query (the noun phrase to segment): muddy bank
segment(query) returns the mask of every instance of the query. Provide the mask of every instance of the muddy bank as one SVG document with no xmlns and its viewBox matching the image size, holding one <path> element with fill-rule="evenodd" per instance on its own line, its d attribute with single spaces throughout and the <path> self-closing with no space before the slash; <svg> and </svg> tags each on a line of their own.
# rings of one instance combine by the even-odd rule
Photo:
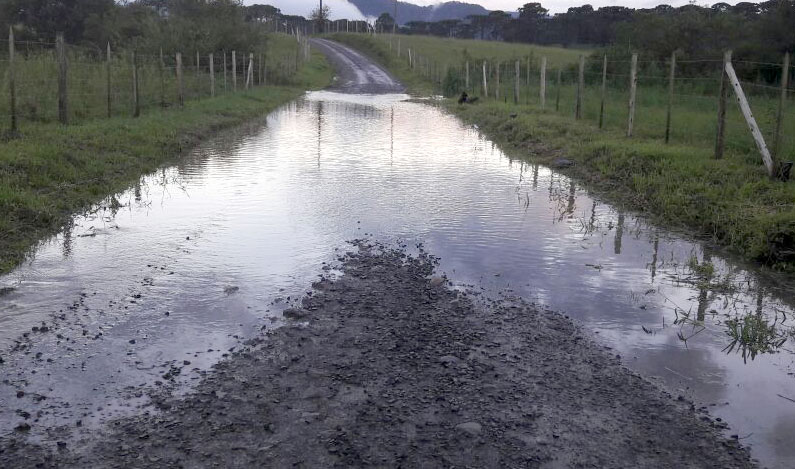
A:
<svg viewBox="0 0 795 469">
<path fill-rule="evenodd" d="M 51 449 L 28 444 L 22 431 L 0 443 L 0 467 L 64 466 L 69 467 L 326 467 L 330 466 L 479 467 L 752 467 L 748 454 L 735 440 L 720 437 L 719 424 L 622 367 L 619 358 L 592 342 L 570 319 L 511 298 L 480 302 L 477 291 L 461 292 L 450 289 L 440 277 L 432 277 L 435 261 L 431 256 L 409 257 L 403 252 L 359 242 L 359 251 L 341 258 L 344 275 L 335 280 L 323 277 L 302 301 L 302 307 L 284 311 L 291 323 L 255 339 L 209 374 L 190 397 L 155 399 L 160 411 L 110 423 L 107 436 L 80 443 L 68 442 Z"/>
</svg>

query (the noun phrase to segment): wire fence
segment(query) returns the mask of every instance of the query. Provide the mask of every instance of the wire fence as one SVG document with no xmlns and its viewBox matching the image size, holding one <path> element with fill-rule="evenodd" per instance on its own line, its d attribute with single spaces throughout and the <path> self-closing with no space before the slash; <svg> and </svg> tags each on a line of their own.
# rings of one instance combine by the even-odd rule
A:
<svg viewBox="0 0 795 469">
<path fill-rule="evenodd" d="M 96 49 L 66 44 L 24 41 L 0 41 L 5 55 L 0 55 L 0 93 L 8 98 L 0 100 L 0 126 L 16 133 L 20 124 L 27 122 L 49 122 L 76 123 L 91 119 L 121 116 L 136 116 L 143 110 L 179 106 L 185 102 L 268 85 L 294 85 L 297 73 L 309 54 L 308 41 L 288 36 L 275 37 L 265 46 L 253 51 L 226 50 L 198 52 L 162 51 L 156 54 L 139 53 L 131 50 Z"/>
<path fill-rule="evenodd" d="M 432 82 L 437 93 L 450 97 L 466 92 L 470 98 L 533 106 L 551 113 L 566 114 L 604 129 L 623 132 L 629 137 L 639 137 L 668 143 L 695 146 L 712 146 L 760 162 L 760 147 L 749 129 L 749 122 L 739 106 L 732 103 L 737 96 L 724 70 L 724 60 L 716 58 L 676 61 L 672 71 L 671 62 L 637 61 L 597 57 L 581 58 L 580 64 L 554 68 L 545 67 L 545 57 L 529 56 L 498 60 L 470 56 L 467 61 L 451 53 L 452 59 L 424 55 L 422 50 L 395 47 L 391 35 L 381 35 L 382 41 L 389 42 L 390 50 L 416 74 Z M 761 66 L 768 67 L 781 77 L 778 85 L 760 81 L 738 80 L 767 149 L 778 162 L 795 161 L 795 108 L 792 104 L 794 68 L 785 61 L 780 64 L 743 61 L 731 62 L 741 76 L 748 76 L 742 71 Z M 719 114 L 722 87 L 728 87 L 725 116 Z M 719 142 L 719 122 L 723 122 L 722 146 Z"/>
</svg>

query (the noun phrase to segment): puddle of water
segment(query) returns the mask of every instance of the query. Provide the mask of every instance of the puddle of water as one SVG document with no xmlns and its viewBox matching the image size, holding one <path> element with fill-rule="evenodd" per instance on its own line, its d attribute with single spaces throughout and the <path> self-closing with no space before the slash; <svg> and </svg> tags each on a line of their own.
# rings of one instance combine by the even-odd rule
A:
<svg viewBox="0 0 795 469">
<path fill-rule="evenodd" d="M 347 240 L 367 234 L 386 241 L 424 244 L 456 283 L 479 285 L 493 291 L 505 289 L 565 312 L 583 322 L 634 369 L 658 379 L 675 392 L 692 398 L 726 420 L 764 464 L 785 468 L 795 455 L 795 402 L 795 370 L 790 299 L 773 283 L 701 246 L 655 228 L 592 197 L 573 181 L 544 167 L 513 161 L 476 131 L 428 104 L 405 101 L 405 96 L 359 96 L 317 92 L 274 113 L 261 123 L 214 139 L 174 166 L 142 179 L 140 184 L 92 215 L 77 218 L 66 231 L 43 245 L 31 262 L 0 279 L 0 288 L 13 287 L 0 296 L 0 342 L 5 381 L 0 387 L 0 433 L 8 432 L 31 412 L 34 428 L 95 422 L 138 411 L 147 389 L 168 385 L 168 376 L 190 384 L 242 339 L 274 326 L 280 310 L 298 297 L 319 273 L 321 263 L 332 266 Z"/>
</svg>

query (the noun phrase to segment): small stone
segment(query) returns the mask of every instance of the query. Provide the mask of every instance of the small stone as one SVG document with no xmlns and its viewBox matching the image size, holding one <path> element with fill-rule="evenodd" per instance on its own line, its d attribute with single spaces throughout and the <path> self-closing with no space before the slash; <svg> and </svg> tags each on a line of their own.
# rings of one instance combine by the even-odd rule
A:
<svg viewBox="0 0 795 469">
<path fill-rule="evenodd" d="M 136 340 L 134 339 L 130 339 L 129 342 L 129 344 L 136 344 Z"/>
<path fill-rule="evenodd" d="M 573 166 L 574 166 L 575 163 L 571 160 L 564 158 L 557 158 L 552 162 L 551 166 L 554 168 L 567 168 Z"/>
<path fill-rule="evenodd" d="M 14 428 L 15 431 L 20 432 L 28 432 L 31 430 L 31 426 L 26 423 L 22 423 L 20 424 Z"/>
<path fill-rule="evenodd" d="M 17 398 L 21 398 L 25 396 L 25 392 L 20 390 L 21 391 L 17 391 L 16 396 Z"/>
<path fill-rule="evenodd" d="M 466 422 L 455 426 L 457 430 L 463 431 L 471 435 L 476 435 L 480 434 L 482 430 L 482 426 L 477 422 Z"/>
<path fill-rule="evenodd" d="M 307 316 L 306 312 L 296 308 L 287 308 L 282 313 L 284 317 L 291 319 L 297 320 L 306 318 Z"/>
<path fill-rule="evenodd" d="M 438 276 L 434 276 L 430 279 L 430 283 L 431 287 L 436 287 L 440 286 L 444 283 L 444 279 Z"/>
</svg>

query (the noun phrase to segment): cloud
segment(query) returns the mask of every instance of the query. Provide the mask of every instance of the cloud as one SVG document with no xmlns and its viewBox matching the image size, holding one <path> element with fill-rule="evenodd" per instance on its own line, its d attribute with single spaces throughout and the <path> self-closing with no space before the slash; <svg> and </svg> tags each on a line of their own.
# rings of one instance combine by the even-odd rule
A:
<svg viewBox="0 0 795 469">
<path fill-rule="evenodd" d="M 280 9 L 283 14 L 309 17 L 312 10 L 318 7 L 320 1 L 316 0 L 246 0 L 244 3 L 248 5 L 257 3 L 264 4 L 268 4 Z M 330 9 L 330 15 L 331 19 L 366 20 L 365 16 L 352 4 L 345 0 L 323 0 L 324 6 L 328 5 Z"/>
</svg>

